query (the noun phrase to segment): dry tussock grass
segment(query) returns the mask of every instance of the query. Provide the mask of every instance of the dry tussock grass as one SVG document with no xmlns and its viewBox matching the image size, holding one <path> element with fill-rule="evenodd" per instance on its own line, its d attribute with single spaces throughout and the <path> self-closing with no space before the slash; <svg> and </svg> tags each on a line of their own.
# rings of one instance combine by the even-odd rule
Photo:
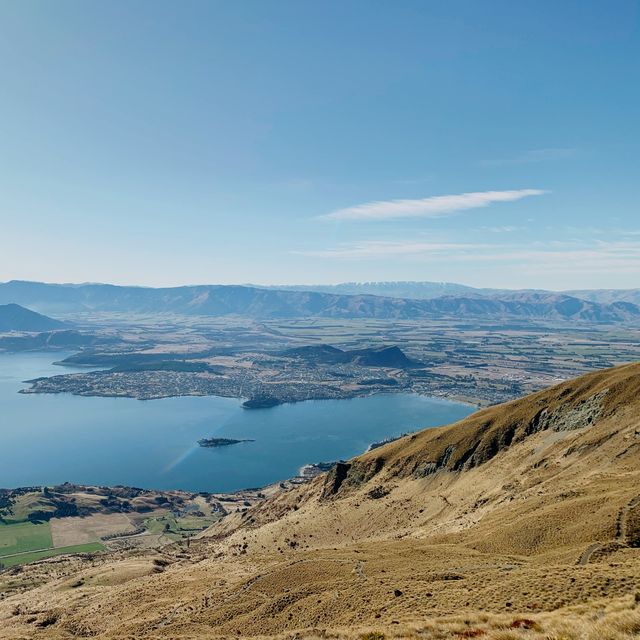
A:
<svg viewBox="0 0 640 640">
<path fill-rule="evenodd" d="M 640 636 L 640 610 L 634 597 L 587 604 L 533 616 L 505 615 L 494 615 L 483 613 L 470 613 L 466 615 L 432 619 L 416 624 L 398 625 L 391 629 L 339 630 L 318 632 L 309 634 L 301 633 L 279 637 L 285 640 L 462 640 L 466 638 L 480 638 L 484 640 L 637 640 Z"/>
</svg>

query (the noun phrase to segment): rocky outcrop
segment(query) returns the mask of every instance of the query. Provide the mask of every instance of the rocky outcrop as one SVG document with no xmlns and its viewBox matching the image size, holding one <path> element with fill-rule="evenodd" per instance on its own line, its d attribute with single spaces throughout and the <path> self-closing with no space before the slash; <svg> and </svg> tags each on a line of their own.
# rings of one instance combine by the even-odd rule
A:
<svg viewBox="0 0 640 640">
<path fill-rule="evenodd" d="M 552 412 L 545 409 L 540 412 L 537 422 L 538 430 L 549 429 L 556 431 L 569 431 L 587 427 L 594 423 L 599 417 L 602 411 L 602 402 L 608 390 L 606 390 L 581 401 L 577 406 L 561 407 Z"/>
<path fill-rule="evenodd" d="M 340 462 L 327 474 L 322 492 L 322 498 L 329 498 L 359 487 L 367 483 L 383 469 L 385 462 L 384 458 L 380 457 L 376 457 L 369 461 L 363 462 L 357 460 L 352 463 Z"/>
</svg>

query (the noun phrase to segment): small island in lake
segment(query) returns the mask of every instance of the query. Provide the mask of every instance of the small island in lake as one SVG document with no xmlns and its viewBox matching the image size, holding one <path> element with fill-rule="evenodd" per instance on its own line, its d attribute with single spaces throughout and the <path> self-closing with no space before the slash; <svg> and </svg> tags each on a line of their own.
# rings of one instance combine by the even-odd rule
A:
<svg viewBox="0 0 640 640">
<path fill-rule="evenodd" d="M 198 444 L 202 447 L 211 448 L 228 446 L 240 443 L 247 442 L 253 442 L 256 440 L 250 439 L 242 439 L 220 438 L 203 438 L 198 440 Z"/>
<path fill-rule="evenodd" d="M 281 400 L 277 398 L 269 396 L 256 396 L 258 397 L 251 398 L 242 403 L 242 407 L 245 409 L 253 409 L 270 408 L 282 404 Z"/>
</svg>

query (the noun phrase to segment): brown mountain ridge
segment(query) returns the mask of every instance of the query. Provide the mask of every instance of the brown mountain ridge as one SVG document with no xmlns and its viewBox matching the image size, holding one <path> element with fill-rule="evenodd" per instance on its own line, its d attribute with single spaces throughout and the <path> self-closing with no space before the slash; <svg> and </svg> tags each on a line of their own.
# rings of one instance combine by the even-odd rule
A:
<svg viewBox="0 0 640 640">
<path fill-rule="evenodd" d="M 57 559 L 25 567 L 21 573 L 0 575 L 7 597 L 0 602 L 0 637 L 51 637 L 209 638 L 241 636 L 315 638 L 465 638 L 627 639 L 640 633 L 640 363 L 587 375 L 519 400 L 482 410 L 458 423 L 413 434 L 341 464 L 309 484 L 282 492 L 246 512 L 230 515 L 185 548 L 177 545 L 158 551 Z"/>
</svg>

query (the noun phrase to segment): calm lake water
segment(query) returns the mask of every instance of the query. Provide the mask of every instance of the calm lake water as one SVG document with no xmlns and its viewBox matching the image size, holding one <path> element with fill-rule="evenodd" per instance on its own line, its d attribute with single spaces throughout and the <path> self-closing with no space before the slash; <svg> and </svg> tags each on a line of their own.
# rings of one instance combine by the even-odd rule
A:
<svg viewBox="0 0 640 640">
<path fill-rule="evenodd" d="M 242 409 L 239 400 L 213 397 L 185 397 L 146 401 L 122 398 L 92 398 L 67 395 L 27 395 L 17 393 L 26 379 L 76 371 L 51 364 L 68 353 L 42 353 L 0 354 L 0 487 L 52 484 L 64 482 L 109 485 L 118 484 L 161 489 L 177 488 L 194 491 L 227 491 L 260 486 L 293 476 L 303 464 L 349 458 L 364 451 L 371 442 L 419 428 L 444 424 L 463 418 L 473 410 L 467 405 L 407 394 L 391 394 L 346 400 L 311 401 L 251 411 Z M 197 439 L 209 436 L 256 439 L 252 442 L 214 449 L 204 449 L 197 445 Z"/>
</svg>

